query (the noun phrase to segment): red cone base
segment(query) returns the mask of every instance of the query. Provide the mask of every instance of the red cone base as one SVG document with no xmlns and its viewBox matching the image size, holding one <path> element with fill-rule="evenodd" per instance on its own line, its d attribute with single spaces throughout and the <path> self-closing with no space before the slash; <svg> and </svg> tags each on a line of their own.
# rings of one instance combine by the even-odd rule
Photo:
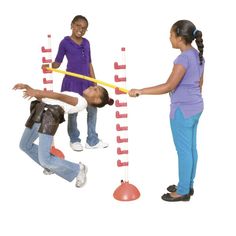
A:
<svg viewBox="0 0 236 236">
<path fill-rule="evenodd" d="M 133 185 L 128 182 L 121 182 L 121 185 L 114 191 L 113 196 L 116 199 L 120 201 L 130 201 L 138 199 L 140 197 L 140 193 L 138 189 Z"/>
<path fill-rule="evenodd" d="M 55 156 L 62 159 L 65 159 L 65 157 L 63 153 L 63 152 L 56 148 L 54 147 L 56 146 L 52 146 L 50 150 L 50 153 Z"/>
</svg>

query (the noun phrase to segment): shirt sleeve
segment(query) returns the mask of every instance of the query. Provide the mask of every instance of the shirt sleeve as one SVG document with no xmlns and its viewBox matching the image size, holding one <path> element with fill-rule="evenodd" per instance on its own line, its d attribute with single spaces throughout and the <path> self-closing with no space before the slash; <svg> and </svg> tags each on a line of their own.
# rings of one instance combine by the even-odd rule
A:
<svg viewBox="0 0 236 236">
<path fill-rule="evenodd" d="M 61 92 L 64 94 L 71 96 L 76 97 L 78 98 L 78 102 L 76 106 L 73 106 L 64 102 L 58 100 L 46 98 L 43 98 L 42 101 L 47 104 L 55 105 L 59 105 L 64 109 L 65 113 L 71 114 L 73 113 L 77 113 L 85 109 L 87 106 L 88 105 L 86 99 L 78 94 L 77 93 L 69 92 L 65 91 L 67 92 Z"/>
<path fill-rule="evenodd" d="M 63 60 L 66 53 L 65 45 L 64 40 L 62 40 L 59 45 L 59 46 L 56 58 L 55 57 L 55 62 L 62 63 Z"/>
<path fill-rule="evenodd" d="M 69 110 L 68 108 L 68 114 L 77 113 L 85 109 L 87 106 L 88 105 L 87 102 L 82 96 L 78 95 L 78 102 L 76 106 L 71 106 Z"/>
<path fill-rule="evenodd" d="M 182 66 L 186 69 L 187 69 L 189 64 L 187 55 L 181 54 L 175 59 L 174 63 L 175 65 L 178 64 L 184 65 Z"/>
</svg>

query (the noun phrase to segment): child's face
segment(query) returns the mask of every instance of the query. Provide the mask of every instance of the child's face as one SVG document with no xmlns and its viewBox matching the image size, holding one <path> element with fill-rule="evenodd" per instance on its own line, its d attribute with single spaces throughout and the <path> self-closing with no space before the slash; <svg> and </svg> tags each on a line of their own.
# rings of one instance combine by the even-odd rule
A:
<svg viewBox="0 0 236 236">
<path fill-rule="evenodd" d="M 101 103 L 101 98 L 102 92 L 103 94 L 102 87 L 100 86 L 91 86 L 89 87 L 85 90 L 84 90 L 83 94 L 86 99 L 87 99 L 88 103 L 93 103 L 97 104 Z"/>
<path fill-rule="evenodd" d="M 86 33 L 88 26 L 86 21 L 82 19 L 77 20 L 74 24 L 73 22 L 71 26 L 72 32 L 72 34 L 75 36 L 80 38 L 81 37 Z"/>
<path fill-rule="evenodd" d="M 178 39 L 177 41 L 178 36 L 177 38 L 176 33 L 171 30 L 170 33 L 170 38 L 169 38 L 173 48 L 178 48 L 177 45 Z"/>
</svg>

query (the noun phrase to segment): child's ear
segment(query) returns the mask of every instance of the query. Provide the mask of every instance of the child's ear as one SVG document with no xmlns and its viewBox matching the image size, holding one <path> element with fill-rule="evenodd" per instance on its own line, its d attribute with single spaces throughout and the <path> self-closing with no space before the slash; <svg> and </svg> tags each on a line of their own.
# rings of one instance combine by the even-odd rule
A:
<svg viewBox="0 0 236 236">
<path fill-rule="evenodd" d="M 94 99 L 94 103 L 97 104 L 99 104 L 103 101 L 98 97 Z"/>
<path fill-rule="evenodd" d="M 179 39 L 179 43 L 181 41 L 183 41 L 183 39 L 180 35 Z"/>
</svg>

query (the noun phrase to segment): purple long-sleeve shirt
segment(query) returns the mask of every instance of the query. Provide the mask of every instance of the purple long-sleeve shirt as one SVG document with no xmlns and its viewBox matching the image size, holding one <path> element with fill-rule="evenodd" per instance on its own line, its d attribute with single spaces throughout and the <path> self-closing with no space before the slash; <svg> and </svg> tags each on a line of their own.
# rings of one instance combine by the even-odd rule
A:
<svg viewBox="0 0 236 236">
<path fill-rule="evenodd" d="M 76 43 L 68 36 L 66 36 L 60 43 L 57 55 L 55 59 L 55 62 L 62 63 L 65 55 L 68 61 L 67 66 L 67 71 L 80 74 L 87 76 L 90 76 L 90 68 L 91 58 L 90 45 L 88 40 L 84 38 L 83 39 L 81 44 L 80 45 Z M 62 82 L 61 91 L 69 91 L 78 93 L 83 96 L 83 91 L 87 88 L 94 84 L 92 82 L 77 78 L 67 75 L 66 74 Z"/>
<path fill-rule="evenodd" d="M 199 54 L 197 50 L 193 48 L 183 52 L 175 59 L 174 64 L 180 64 L 187 70 L 183 78 L 179 84 L 175 89 L 175 90 L 170 93 L 171 99 L 171 105 L 170 118 L 173 119 L 176 109 L 178 108 L 182 111 L 185 118 L 188 118 L 203 111 L 203 100 L 200 89 L 200 79 L 203 74 L 204 68 L 204 62 L 200 66 L 199 58 Z"/>
</svg>

